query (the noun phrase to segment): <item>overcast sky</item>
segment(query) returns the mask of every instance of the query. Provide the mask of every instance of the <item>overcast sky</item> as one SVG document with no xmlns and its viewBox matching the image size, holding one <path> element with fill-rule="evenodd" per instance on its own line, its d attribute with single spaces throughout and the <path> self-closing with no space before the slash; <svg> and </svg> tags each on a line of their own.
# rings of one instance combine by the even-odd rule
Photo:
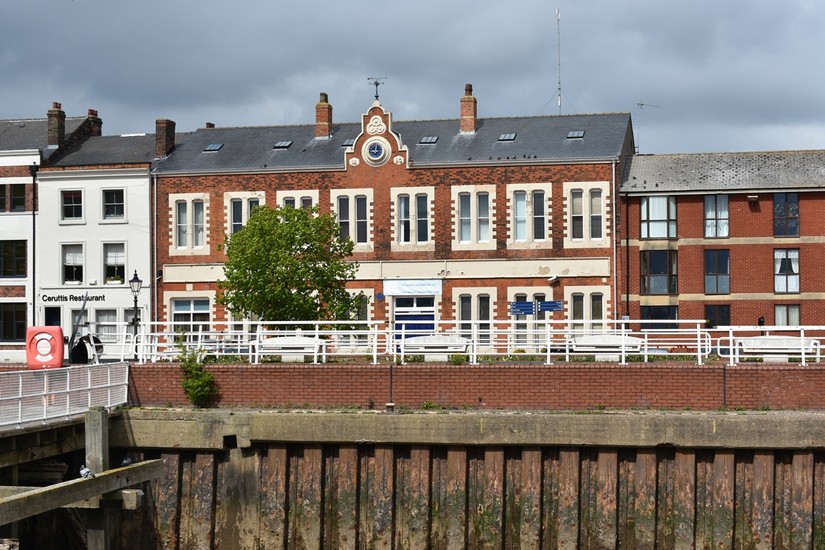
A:
<svg viewBox="0 0 825 550">
<path fill-rule="evenodd" d="M 90 107 L 99 110 L 105 135 L 153 132 L 156 118 L 174 119 L 179 131 L 192 131 L 211 121 L 219 126 L 251 126 L 314 123 L 319 92 L 328 92 L 335 122 L 354 122 L 369 108 L 375 92 L 367 77 L 386 77 L 379 91 L 382 104 L 399 120 L 458 118 L 465 83 L 473 83 L 480 117 L 631 112 L 638 147 L 641 153 L 776 150 L 825 148 L 825 3 L 821 0 L 496 0 L 348 0 L 138 0 L 17 0 L 4 2 L 0 30 L 0 119 L 44 118 L 53 101 L 60 101 L 68 116 L 83 116 Z M 560 42 L 561 108 L 558 104 Z"/>
</svg>

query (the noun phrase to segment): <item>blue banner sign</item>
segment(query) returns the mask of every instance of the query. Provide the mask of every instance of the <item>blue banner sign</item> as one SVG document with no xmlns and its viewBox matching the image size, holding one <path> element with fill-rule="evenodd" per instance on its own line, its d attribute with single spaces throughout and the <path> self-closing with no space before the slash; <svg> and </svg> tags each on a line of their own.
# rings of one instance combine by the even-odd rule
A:
<svg viewBox="0 0 825 550">
<path fill-rule="evenodd" d="M 511 315 L 535 315 L 535 302 L 520 301 L 510 302 L 510 311 Z"/>
<path fill-rule="evenodd" d="M 563 301 L 539 301 L 538 304 L 538 311 L 542 312 L 563 311 Z"/>
</svg>

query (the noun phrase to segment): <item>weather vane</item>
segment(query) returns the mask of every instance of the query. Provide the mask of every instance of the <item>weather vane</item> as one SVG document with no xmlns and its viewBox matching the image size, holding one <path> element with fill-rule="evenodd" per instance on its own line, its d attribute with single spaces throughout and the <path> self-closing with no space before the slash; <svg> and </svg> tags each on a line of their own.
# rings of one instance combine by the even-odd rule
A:
<svg viewBox="0 0 825 550">
<path fill-rule="evenodd" d="M 370 84 L 375 86 L 375 99 L 378 100 L 379 96 L 378 89 L 379 85 L 383 84 L 386 77 L 367 77 Z"/>
</svg>

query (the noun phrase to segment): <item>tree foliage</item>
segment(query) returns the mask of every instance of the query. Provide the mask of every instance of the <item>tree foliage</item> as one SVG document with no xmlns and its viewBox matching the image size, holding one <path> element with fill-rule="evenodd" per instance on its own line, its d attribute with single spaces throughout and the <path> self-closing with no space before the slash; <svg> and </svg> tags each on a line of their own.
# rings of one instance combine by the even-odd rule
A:
<svg viewBox="0 0 825 550">
<path fill-rule="evenodd" d="M 270 321 L 292 321 L 350 319 L 359 299 L 345 290 L 345 283 L 354 277 L 358 264 L 347 260 L 353 250 L 353 241 L 340 238 L 338 224 L 332 214 L 319 214 L 317 210 L 299 209 L 288 207 L 273 208 L 263 205 L 255 208 L 246 226 L 226 239 L 225 280 L 218 283 L 221 291 L 219 301 L 238 317 L 257 315 L 260 319 Z"/>
</svg>

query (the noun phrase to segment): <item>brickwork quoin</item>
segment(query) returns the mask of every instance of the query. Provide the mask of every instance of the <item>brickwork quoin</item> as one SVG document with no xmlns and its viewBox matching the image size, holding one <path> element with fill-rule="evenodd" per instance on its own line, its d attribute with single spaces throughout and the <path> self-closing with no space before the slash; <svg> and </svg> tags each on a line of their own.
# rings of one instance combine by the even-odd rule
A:
<svg viewBox="0 0 825 550">
<path fill-rule="evenodd" d="M 545 365 L 509 364 L 485 365 L 458 365 L 419 363 L 392 366 L 392 397 L 390 393 L 390 366 L 321 364 L 207 365 L 215 376 L 220 390 L 218 407 L 256 407 L 381 408 L 392 400 L 398 408 L 419 408 L 431 406 L 466 409 L 562 410 L 617 409 L 717 410 L 722 409 L 825 410 L 825 365 L 757 364 L 730 367 L 722 364 L 698 365 L 673 362 L 620 365 L 605 363 L 588 363 Z M 130 366 L 130 403 L 135 406 L 188 406 L 181 387 L 181 374 L 178 364 L 158 363 Z"/>
</svg>

